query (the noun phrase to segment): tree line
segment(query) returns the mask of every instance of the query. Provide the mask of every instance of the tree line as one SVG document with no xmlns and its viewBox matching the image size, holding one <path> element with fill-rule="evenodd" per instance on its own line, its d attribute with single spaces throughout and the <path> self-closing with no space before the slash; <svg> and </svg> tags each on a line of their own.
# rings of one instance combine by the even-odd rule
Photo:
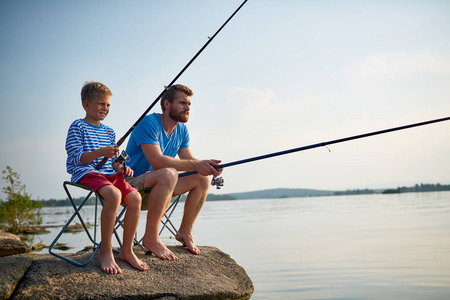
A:
<svg viewBox="0 0 450 300">
<path fill-rule="evenodd" d="M 355 189 L 351 190 L 339 191 L 334 192 L 334 195 L 362 195 L 366 194 L 389 193 L 396 193 L 419 192 L 444 191 L 450 191 L 450 185 L 441 184 L 417 184 L 413 186 L 409 187 L 399 187 L 395 189 L 376 190 L 372 189 Z M 44 207 L 71 206 L 71 202 L 67 199 L 59 199 L 40 200 Z M 235 200 L 238 198 L 230 194 L 208 194 L 207 201 L 216 201 L 231 200 Z M 80 205 L 84 198 L 85 197 L 73 198 L 76 205 Z M 86 205 L 91 205 L 95 204 L 95 194 L 86 203 Z"/>
<path fill-rule="evenodd" d="M 410 187 L 398 187 L 394 189 L 386 189 L 381 191 L 382 194 L 397 193 L 420 192 L 448 191 L 450 191 L 450 185 L 441 184 L 437 183 L 438 184 L 426 184 L 420 183 L 422 184 L 416 184 Z M 340 191 L 335 192 L 335 195 L 348 195 L 369 194 L 373 194 L 380 193 L 380 190 L 366 189 L 356 189 L 352 190 Z"/>
<path fill-rule="evenodd" d="M 7 166 L 6 170 L 3 170 L 3 179 L 7 181 L 7 186 L 3 188 L 3 193 L 7 195 L 6 199 L 0 199 L 0 226 L 4 224 L 8 225 L 7 230 L 17 234 L 26 227 L 34 225 L 38 225 L 43 221 L 38 211 L 43 207 L 70 206 L 71 204 L 68 198 L 60 200 L 55 199 L 43 200 L 32 200 L 30 195 L 25 192 L 25 186 L 19 181 L 20 177 L 18 173 L 13 171 L 11 167 Z M 410 187 L 399 187 L 396 189 L 388 189 L 381 192 L 387 193 L 429 192 L 436 191 L 450 191 L 450 184 L 425 184 L 421 183 Z M 336 195 L 376 194 L 381 190 L 363 189 L 354 189 L 356 190 L 337 191 L 333 194 Z M 237 198 L 230 194 L 219 195 L 209 194 L 207 200 L 211 201 L 230 200 L 234 200 Z M 95 194 L 85 203 L 88 205 L 95 204 Z M 84 199 L 84 197 L 74 198 L 75 203 L 78 207 Z"/>
</svg>

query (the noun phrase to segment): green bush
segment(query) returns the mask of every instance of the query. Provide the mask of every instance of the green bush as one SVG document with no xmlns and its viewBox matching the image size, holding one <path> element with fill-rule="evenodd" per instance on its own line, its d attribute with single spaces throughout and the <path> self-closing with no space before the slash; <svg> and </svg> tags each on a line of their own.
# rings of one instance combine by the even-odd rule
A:
<svg viewBox="0 0 450 300">
<path fill-rule="evenodd" d="M 25 186 L 19 181 L 20 177 L 18 173 L 13 171 L 11 167 L 7 166 L 6 170 L 1 171 L 4 173 L 3 179 L 7 181 L 8 185 L 3 188 L 3 192 L 8 197 L 4 200 L 0 199 L 0 223 L 7 224 L 11 232 L 16 234 L 20 233 L 23 228 L 39 223 L 41 221 L 39 217 L 35 216 L 35 211 L 40 209 L 43 204 L 39 201 L 32 201 L 30 198 L 31 196 L 25 192 Z"/>
</svg>

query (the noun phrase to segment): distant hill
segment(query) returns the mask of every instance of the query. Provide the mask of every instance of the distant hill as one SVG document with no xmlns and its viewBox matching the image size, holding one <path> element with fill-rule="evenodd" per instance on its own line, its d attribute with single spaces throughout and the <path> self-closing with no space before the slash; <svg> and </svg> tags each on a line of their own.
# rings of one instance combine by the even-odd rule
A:
<svg viewBox="0 0 450 300">
<path fill-rule="evenodd" d="M 278 198 L 285 198 L 302 197 L 321 196 L 334 195 L 335 191 L 324 190 L 304 189 L 297 189 L 280 188 L 276 189 L 271 189 L 255 191 L 239 193 L 234 193 L 228 194 L 237 200 L 246 199 L 257 199 Z"/>
<path fill-rule="evenodd" d="M 284 198 L 307 197 L 336 195 L 334 196 L 351 195 L 374 194 L 386 194 L 390 193 L 419 192 L 444 191 L 450 191 L 450 185 L 444 185 L 437 183 L 439 184 L 417 184 L 412 187 L 399 187 L 396 189 L 386 189 L 388 190 L 380 189 L 359 189 L 340 191 L 305 189 L 292 189 L 284 188 L 261 190 L 248 192 L 224 194 L 220 195 L 212 194 L 208 194 L 207 200 L 211 201 L 232 200 L 257 199 Z"/>
<path fill-rule="evenodd" d="M 327 196 L 336 195 L 334 196 L 349 195 L 374 194 L 402 193 L 415 192 L 448 191 L 450 191 L 450 184 L 445 185 L 439 184 L 417 184 L 411 187 L 399 187 L 396 189 L 361 189 L 340 191 L 305 189 L 296 189 L 282 188 L 262 190 L 241 193 L 219 194 L 208 194 L 207 199 L 209 201 L 236 200 L 253 199 L 289 198 L 304 197 Z M 67 198 L 59 200 L 53 199 L 41 201 L 44 206 L 72 206 Z M 81 196 L 80 198 L 74 199 L 76 204 L 79 205 L 83 199 Z M 181 201 L 185 201 L 186 194 L 182 196 Z M 92 202 L 88 202 L 87 204 L 94 204 L 94 200 L 92 197 Z"/>
</svg>

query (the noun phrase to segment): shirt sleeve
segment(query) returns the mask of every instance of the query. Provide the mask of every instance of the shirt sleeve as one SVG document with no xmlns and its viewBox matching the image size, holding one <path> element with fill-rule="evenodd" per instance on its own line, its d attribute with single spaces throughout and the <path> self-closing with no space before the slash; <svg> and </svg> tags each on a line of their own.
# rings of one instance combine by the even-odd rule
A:
<svg viewBox="0 0 450 300">
<path fill-rule="evenodd" d="M 67 160 L 67 165 L 69 174 L 69 166 L 78 166 L 82 165 L 81 162 L 81 157 L 84 153 L 83 148 L 83 134 L 81 129 L 79 125 L 73 122 L 69 128 L 65 147 L 68 155 Z"/>
<path fill-rule="evenodd" d="M 159 129 L 159 125 L 154 118 L 146 117 L 138 124 L 134 130 L 134 134 L 136 143 L 136 145 L 140 147 L 143 144 L 158 144 L 159 146 L 159 136 L 161 133 L 161 131 L 157 129 Z"/>
</svg>

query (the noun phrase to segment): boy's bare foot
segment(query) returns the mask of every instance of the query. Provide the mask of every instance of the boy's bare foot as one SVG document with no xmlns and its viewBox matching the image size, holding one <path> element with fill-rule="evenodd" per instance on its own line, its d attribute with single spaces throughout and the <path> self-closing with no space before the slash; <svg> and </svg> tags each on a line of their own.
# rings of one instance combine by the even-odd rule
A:
<svg viewBox="0 0 450 300">
<path fill-rule="evenodd" d="M 193 235 L 190 233 L 188 234 L 179 232 L 181 236 L 181 237 L 177 235 L 175 237 L 179 242 L 184 243 L 184 244 L 188 249 L 190 252 L 197 255 L 200 254 L 200 250 L 195 244 Z"/>
<path fill-rule="evenodd" d="M 137 257 L 133 251 L 129 252 L 123 251 L 122 249 L 119 254 L 119 259 L 120 259 L 127 262 L 134 268 L 141 271 L 144 271 L 149 269 L 149 266 L 144 262 Z"/>
<path fill-rule="evenodd" d="M 174 260 L 178 260 L 178 257 L 173 254 L 164 244 L 161 240 L 157 237 L 156 241 L 149 241 L 144 238 L 143 242 L 143 246 L 147 249 L 151 251 L 154 255 L 162 259 L 171 261 Z"/>
<path fill-rule="evenodd" d="M 99 255 L 99 260 L 101 269 L 104 273 L 109 274 L 121 274 L 122 272 L 121 268 L 116 264 L 112 251 L 103 251 L 107 253 L 103 253 L 100 248 Z"/>
</svg>

